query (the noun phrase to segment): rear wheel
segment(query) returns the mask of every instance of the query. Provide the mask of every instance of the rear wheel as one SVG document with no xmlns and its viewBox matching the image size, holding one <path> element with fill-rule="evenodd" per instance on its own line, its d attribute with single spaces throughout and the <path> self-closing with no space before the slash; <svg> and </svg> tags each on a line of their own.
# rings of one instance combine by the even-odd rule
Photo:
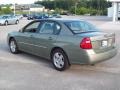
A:
<svg viewBox="0 0 120 90">
<path fill-rule="evenodd" d="M 17 19 L 15 24 L 18 24 L 19 23 L 19 19 L 18 21 Z"/>
<path fill-rule="evenodd" d="M 16 42 L 15 39 L 11 38 L 13 39 L 10 39 L 9 44 L 10 51 L 14 54 L 20 53 L 19 52 L 18 47 Z"/>
<path fill-rule="evenodd" d="M 71 65 L 69 65 L 67 56 L 64 52 L 64 51 L 60 49 L 57 49 L 53 51 L 52 56 L 52 63 L 56 70 L 61 71 L 65 70 Z"/>
</svg>

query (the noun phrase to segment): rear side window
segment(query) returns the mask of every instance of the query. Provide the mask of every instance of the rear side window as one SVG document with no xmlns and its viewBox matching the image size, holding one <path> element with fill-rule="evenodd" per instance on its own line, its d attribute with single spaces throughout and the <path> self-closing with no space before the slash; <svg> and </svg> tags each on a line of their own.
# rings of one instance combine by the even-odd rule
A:
<svg viewBox="0 0 120 90">
<path fill-rule="evenodd" d="M 61 28 L 60 25 L 55 22 L 49 21 L 47 21 L 43 23 L 40 29 L 39 33 L 44 34 L 56 34 L 54 35 L 58 34 Z"/>
</svg>

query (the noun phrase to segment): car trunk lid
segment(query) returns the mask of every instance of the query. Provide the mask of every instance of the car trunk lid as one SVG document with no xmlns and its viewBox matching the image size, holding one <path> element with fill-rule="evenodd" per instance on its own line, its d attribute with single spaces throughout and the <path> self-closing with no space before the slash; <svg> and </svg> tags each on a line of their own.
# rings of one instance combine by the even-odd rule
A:
<svg viewBox="0 0 120 90">
<path fill-rule="evenodd" d="M 111 33 L 96 32 L 89 32 L 87 33 L 88 32 L 84 33 L 78 34 L 83 37 L 83 38 L 88 37 L 90 38 L 92 46 L 92 49 L 97 53 L 99 53 L 107 51 L 113 48 L 114 48 L 115 44 L 115 34 Z"/>
<path fill-rule="evenodd" d="M 111 33 L 107 34 L 108 33 L 104 33 L 103 35 L 98 36 L 90 37 L 92 44 L 94 50 L 96 50 L 94 51 L 98 53 L 101 52 L 107 51 L 113 48 L 114 48 L 115 42 L 115 34 Z"/>
</svg>

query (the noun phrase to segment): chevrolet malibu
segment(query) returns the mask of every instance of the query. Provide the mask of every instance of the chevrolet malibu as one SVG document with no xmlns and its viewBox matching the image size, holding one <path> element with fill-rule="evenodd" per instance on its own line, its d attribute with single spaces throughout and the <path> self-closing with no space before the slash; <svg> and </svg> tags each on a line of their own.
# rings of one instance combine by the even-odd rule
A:
<svg viewBox="0 0 120 90">
<path fill-rule="evenodd" d="M 10 50 L 13 54 L 16 54 L 20 52 L 18 51 L 22 51 L 39 56 L 51 60 L 53 65 L 56 70 L 62 71 L 66 69 L 72 64 L 88 64 L 92 65 L 97 63 L 111 58 L 116 55 L 117 52 L 115 42 L 115 34 L 110 34 L 99 31 L 96 27 L 89 23 L 85 21 L 80 20 L 76 20 L 56 19 L 49 19 L 47 20 L 38 20 L 30 22 L 30 23 L 17 32 L 13 32 L 8 34 L 8 43 Z"/>
</svg>

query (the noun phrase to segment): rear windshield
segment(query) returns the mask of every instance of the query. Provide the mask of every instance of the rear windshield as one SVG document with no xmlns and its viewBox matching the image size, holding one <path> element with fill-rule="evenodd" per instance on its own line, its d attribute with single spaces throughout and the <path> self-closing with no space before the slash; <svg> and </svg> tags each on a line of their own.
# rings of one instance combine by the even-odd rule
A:
<svg viewBox="0 0 120 90">
<path fill-rule="evenodd" d="M 70 29 L 75 33 L 89 32 L 91 32 L 96 31 L 94 32 L 99 31 L 95 26 L 87 22 L 83 21 L 67 21 L 69 22 L 64 22 L 66 26 Z"/>
</svg>

